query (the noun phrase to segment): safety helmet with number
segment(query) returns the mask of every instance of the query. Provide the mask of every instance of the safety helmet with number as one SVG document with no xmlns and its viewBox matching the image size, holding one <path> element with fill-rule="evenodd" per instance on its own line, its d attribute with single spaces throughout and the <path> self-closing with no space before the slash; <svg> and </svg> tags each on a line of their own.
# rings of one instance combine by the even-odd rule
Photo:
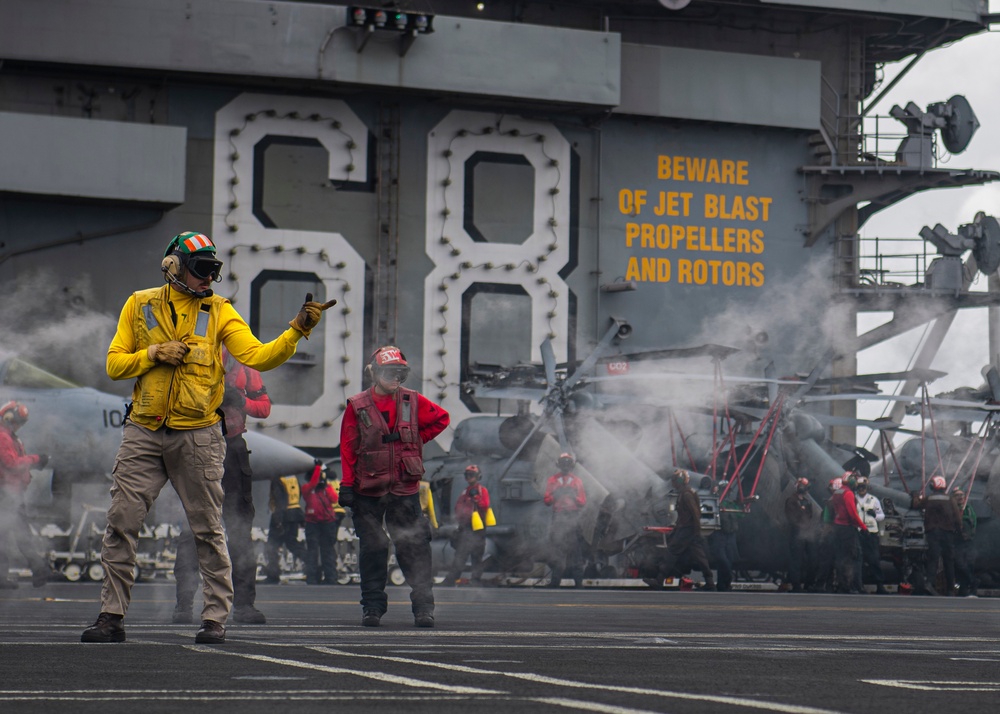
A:
<svg viewBox="0 0 1000 714">
<path fill-rule="evenodd" d="M 218 259 L 216 246 L 208 236 L 197 232 L 184 232 L 173 237 L 167 245 L 161 267 L 168 281 L 172 278 L 176 281 L 180 279 L 182 269 L 186 269 L 194 276 L 201 279 L 210 279 L 216 282 L 221 281 L 221 272 L 222 262 Z"/>
<path fill-rule="evenodd" d="M 932 478 L 929 483 L 931 489 L 935 491 L 942 492 L 946 490 L 947 486 L 946 479 L 942 476 L 939 475 Z"/>
<path fill-rule="evenodd" d="M 376 378 L 388 381 L 398 380 L 400 384 L 406 381 L 410 371 L 406 358 L 398 346 L 387 345 L 378 348 L 372 355 L 366 370 L 370 378 Z"/>
<path fill-rule="evenodd" d="M 557 463 L 560 469 L 567 471 L 575 465 L 575 459 L 573 455 L 567 452 L 562 452 L 557 459 Z"/>
<path fill-rule="evenodd" d="M 25 405 L 16 401 L 12 400 L 0 407 L 0 422 L 16 430 L 20 426 L 27 422 L 29 414 L 28 409 Z"/>
<path fill-rule="evenodd" d="M 842 478 L 838 477 L 830 480 L 828 484 L 828 489 L 831 493 L 840 489 L 843 487 L 843 482 Z"/>
</svg>

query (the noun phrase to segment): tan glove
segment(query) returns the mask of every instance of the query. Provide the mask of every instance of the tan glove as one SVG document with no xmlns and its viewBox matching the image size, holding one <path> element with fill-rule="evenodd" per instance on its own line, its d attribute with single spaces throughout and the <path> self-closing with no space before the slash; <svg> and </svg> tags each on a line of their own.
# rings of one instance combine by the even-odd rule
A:
<svg viewBox="0 0 1000 714">
<path fill-rule="evenodd" d="M 163 363 L 175 366 L 179 366 L 183 362 L 183 358 L 189 350 L 188 346 L 184 343 L 179 341 L 171 341 L 169 342 L 150 345 L 147 349 L 147 354 L 151 360 L 157 363 Z"/>
<path fill-rule="evenodd" d="M 322 312 L 337 304 L 336 298 L 325 303 L 319 303 L 312 300 L 312 293 L 307 293 L 305 300 L 300 310 L 293 320 L 289 322 L 289 325 L 302 333 L 308 339 L 312 329 L 320 322 Z"/>
</svg>

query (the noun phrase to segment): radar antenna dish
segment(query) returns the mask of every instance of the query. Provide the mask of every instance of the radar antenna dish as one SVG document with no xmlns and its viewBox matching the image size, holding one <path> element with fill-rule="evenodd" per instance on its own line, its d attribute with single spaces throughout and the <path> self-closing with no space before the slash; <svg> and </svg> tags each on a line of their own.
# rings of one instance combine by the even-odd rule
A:
<svg viewBox="0 0 1000 714">
<path fill-rule="evenodd" d="M 943 104 L 934 104 L 928 107 L 931 112 L 943 118 L 945 123 L 941 130 L 942 141 L 949 152 L 955 154 L 963 152 L 968 146 L 973 136 L 980 125 L 976 116 L 968 100 L 963 95 L 955 95 Z"/>
<path fill-rule="evenodd" d="M 960 227 L 960 231 L 966 228 L 975 242 L 972 252 L 976 260 L 978 269 L 984 274 L 989 275 L 995 272 L 1000 266 L 1000 223 L 993 217 L 980 212 L 975 215 L 973 224 Z"/>
</svg>

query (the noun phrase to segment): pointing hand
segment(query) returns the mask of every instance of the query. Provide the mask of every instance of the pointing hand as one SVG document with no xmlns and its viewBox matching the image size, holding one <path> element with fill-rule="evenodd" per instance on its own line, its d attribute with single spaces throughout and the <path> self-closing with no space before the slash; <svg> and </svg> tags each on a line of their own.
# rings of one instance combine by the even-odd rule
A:
<svg viewBox="0 0 1000 714">
<path fill-rule="evenodd" d="M 312 293 L 307 293 L 305 301 L 294 319 L 290 321 L 289 325 L 299 331 L 308 338 L 312 330 L 319 322 L 323 312 L 337 304 L 337 300 L 333 299 L 325 303 L 314 302 Z"/>
</svg>

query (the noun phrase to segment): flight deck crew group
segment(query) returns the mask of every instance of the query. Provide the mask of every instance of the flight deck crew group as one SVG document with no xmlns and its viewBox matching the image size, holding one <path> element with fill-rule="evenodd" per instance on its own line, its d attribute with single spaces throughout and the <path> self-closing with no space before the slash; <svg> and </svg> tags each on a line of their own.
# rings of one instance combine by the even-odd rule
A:
<svg viewBox="0 0 1000 714">
<path fill-rule="evenodd" d="M 107 374 L 114 380 L 135 380 L 117 456 L 101 556 L 104 573 L 99 617 L 82 635 L 82 642 L 120 642 L 126 639 L 124 623 L 134 585 L 138 532 L 161 489 L 170 481 L 184 508 L 191 540 L 179 553 L 176 622 L 188 621 L 199 570 L 204 600 L 196 643 L 225 643 L 225 625 L 233 609 L 236 621 L 264 623 L 267 618 L 254 607 L 256 562 L 249 532 L 254 514 L 248 453 L 243 435 L 247 416 L 266 417 L 271 407 L 259 373 L 283 364 L 336 302 L 314 302 L 310 293 L 285 332 L 263 344 L 229 302 L 211 291 L 223 268 L 214 244 L 204 233 L 187 232 L 170 239 L 160 266 L 166 284 L 133 293 L 124 304 L 107 357 Z M 365 370 L 371 387 L 349 398 L 341 427 L 342 480 L 337 494 L 319 462 L 301 495 L 295 475 L 272 483 L 274 511 L 270 533 L 305 562 L 309 583 L 332 582 L 337 576 L 332 544 L 340 514 L 349 507 L 359 543 L 362 626 L 378 627 L 389 606 L 385 592 L 391 544 L 411 592 L 411 609 L 416 627 L 435 626 L 430 522 L 425 512 L 429 493 L 422 494 L 423 446 L 449 426 L 449 413 L 418 392 L 404 387 L 410 368 L 400 348 L 388 344 L 374 351 Z M 881 592 L 877 529 L 883 515 L 878 500 L 866 494 L 866 483 L 849 474 L 831 496 L 834 559 L 840 588 L 860 589 L 862 564 L 869 566 Z M 572 473 L 573 456 L 561 454 L 558 472 L 548 480 L 543 502 L 552 508 L 553 585 L 565 574 L 582 583 L 579 518 L 588 500 L 581 480 Z M 964 501 L 947 496 L 934 480 L 927 504 L 928 561 L 935 571 L 938 554 L 943 557 L 949 593 L 956 576 L 955 541 L 971 540 L 976 516 L 963 518 Z M 673 475 L 678 517 L 660 573 L 665 575 L 686 559 L 703 572 L 708 589 L 715 586 L 700 528 L 700 507 L 685 470 Z M 28 416 L 24 405 L 4 405 L 0 413 L 0 504 L 7 521 L 23 512 L 18 501 L 27 468 L 44 466 L 44 456 L 26 455 L 14 433 Z M 481 577 L 484 539 L 480 528 L 464 526 L 492 515 L 478 466 L 466 470 L 468 486 L 455 509 L 459 528 L 457 555 L 448 579 L 454 582 L 470 557 L 474 583 Z M 36 572 L 37 584 L 50 578 L 47 563 L 35 562 L 36 551 L 10 529 L 0 529 L 0 566 L 11 534 Z M 785 504 L 795 543 L 813 521 L 812 507 L 800 497 Z M 965 589 L 974 591 L 967 547 L 959 554 L 957 571 Z M 791 579 L 800 587 L 803 547 L 796 547 Z M 270 550 L 268 581 L 276 581 L 276 540 Z M 300 550 L 298 523 L 305 522 L 309 550 Z"/>
<path fill-rule="evenodd" d="M 829 495 L 820 517 L 809 493 L 809 480 L 798 478 L 795 492 L 785 500 L 785 513 L 789 536 L 789 570 L 790 592 L 832 592 L 864 594 L 864 582 L 875 584 L 875 594 L 888 594 L 884 581 L 880 540 L 880 532 L 887 515 L 896 515 L 891 503 L 887 498 L 885 505 L 869 491 L 869 478 L 853 471 L 829 481 Z M 963 492 L 957 488 L 948 494 L 945 477 L 935 476 L 928 481 L 929 494 L 914 493 L 911 498 L 914 507 L 922 509 L 926 544 L 923 562 L 915 561 L 912 578 L 919 594 L 938 594 L 936 583 L 940 575 L 944 582 L 943 595 L 975 596 L 977 582 L 974 574 L 976 515 Z M 912 585 L 906 582 L 900 591 L 908 592 Z"/>
</svg>

